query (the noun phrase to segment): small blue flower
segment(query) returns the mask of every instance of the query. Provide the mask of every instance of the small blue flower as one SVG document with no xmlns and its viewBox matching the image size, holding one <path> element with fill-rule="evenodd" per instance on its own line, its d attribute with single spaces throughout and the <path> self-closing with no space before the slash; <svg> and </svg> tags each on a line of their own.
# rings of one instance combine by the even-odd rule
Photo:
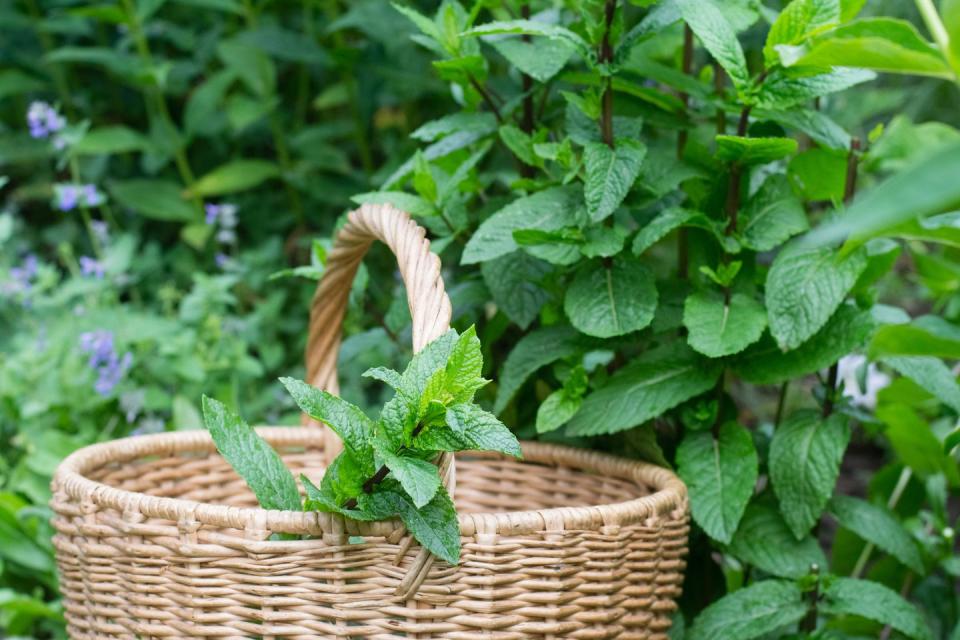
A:
<svg viewBox="0 0 960 640">
<path fill-rule="evenodd" d="M 106 200 L 105 196 L 92 184 L 81 185 L 68 183 L 59 183 L 54 185 L 55 201 L 55 206 L 62 211 L 66 212 L 74 209 L 79 205 L 89 207 L 100 205 Z"/>
<path fill-rule="evenodd" d="M 9 271 L 10 281 L 3 283 L 2 292 L 9 295 L 22 294 L 26 294 L 32 289 L 33 281 L 38 272 L 39 261 L 36 255 L 32 254 L 27 254 L 19 266 L 13 267 Z"/>
<path fill-rule="evenodd" d="M 231 258 L 227 255 L 222 253 L 218 253 L 215 257 L 215 262 L 217 266 L 221 269 L 225 269 L 229 266 L 231 262 Z"/>
<path fill-rule="evenodd" d="M 132 354 L 128 352 L 121 357 L 116 352 L 113 333 L 107 330 L 98 330 L 81 334 L 80 339 L 80 349 L 89 355 L 88 366 L 98 373 L 98 378 L 94 386 L 95 391 L 103 396 L 108 396 L 124 377 L 132 363 Z"/>
<path fill-rule="evenodd" d="M 30 103 L 26 117 L 30 133 L 33 138 L 42 139 L 48 138 L 52 134 L 59 132 L 66 126 L 66 120 L 55 108 L 45 102 L 39 101 Z"/>
<path fill-rule="evenodd" d="M 102 262 L 88 256 L 81 256 L 79 259 L 79 263 L 82 275 L 90 277 L 91 276 L 100 279 L 104 278 L 105 272 L 105 268 Z"/>
</svg>

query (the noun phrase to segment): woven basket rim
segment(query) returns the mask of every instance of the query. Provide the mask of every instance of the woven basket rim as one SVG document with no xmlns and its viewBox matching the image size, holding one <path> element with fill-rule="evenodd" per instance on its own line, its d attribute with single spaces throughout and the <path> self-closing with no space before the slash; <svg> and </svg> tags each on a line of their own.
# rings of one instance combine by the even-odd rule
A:
<svg viewBox="0 0 960 640">
<path fill-rule="evenodd" d="M 191 452 L 217 454 L 208 431 L 190 431 L 134 436 L 83 447 L 64 459 L 53 478 L 53 490 L 64 494 L 93 510 L 108 508 L 118 510 L 126 516 L 157 518 L 254 531 L 269 531 L 320 536 L 328 534 L 387 535 L 401 526 L 399 521 L 359 522 L 334 514 L 270 510 L 257 507 L 237 507 L 178 498 L 155 496 L 112 487 L 84 476 L 85 472 L 112 462 L 122 463 L 157 455 Z M 462 535 L 481 533 L 519 535 L 545 531 L 574 530 L 596 530 L 606 526 L 624 526 L 676 515 L 686 510 L 687 498 L 685 485 L 673 472 L 646 462 L 561 445 L 523 441 L 524 462 L 567 466 L 587 472 L 628 480 L 655 489 L 655 493 L 618 503 L 490 513 L 458 513 Z M 324 443 L 322 430 L 307 427 L 258 427 L 257 431 L 273 446 L 301 446 Z M 265 544 L 291 545 L 298 542 L 285 541 Z M 473 457 L 475 452 L 463 452 Z"/>
</svg>

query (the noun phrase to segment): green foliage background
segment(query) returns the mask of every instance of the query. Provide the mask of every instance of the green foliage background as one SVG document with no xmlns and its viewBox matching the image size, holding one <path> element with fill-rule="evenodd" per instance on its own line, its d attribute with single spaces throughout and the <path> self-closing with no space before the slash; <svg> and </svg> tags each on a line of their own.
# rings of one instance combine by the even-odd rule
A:
<svg viewBox="0 0 960 640">
<path fill-rule="evenodd" d="M 298 411 L 276 380 L 300 375 L 309 301 L 337 223 L 359 202 L 393 202 L 429 229 L 453 303 L 457 329 L 476 324 L 491 385 L 477 396 L 520 436 L 602 449 L 675 467 L 690 487 L 694 525 L 685 592 L 671 637 L 960 638 L 957 435 L 960 345 L 960 137 L 957 109 L 960 56 L 960 3 L 834 0 L 484 1 L 471 4 L 234 0 L 124 0 L 91 4 L 67 0 L 0 0 L 0 599 L 0 632 L 11 637 L 63 637 L 48 519 L 49 477 L 61 458 L 82 445 L 128 434 L 199 427 L 201 394 L 224 400 L 253 423 L 295 423 Z M 378 247 L 361 271 L 350 301 L 340 365 L 343 397 L 365 408 L 380 406 L 390 393 L 360 373 L 373 366 L 400 368 L 410 355 L 409 313 L 391 256 Z M 116 356 L 131 354 L 115 386 L 100 394 L 82 334 L 110 331 Z M 68 123 L 53 139 L 31 137 L 25 114 L 38 99 L 57 107 Z M 93 184 L 102 198 L 62 211 L 64 186 Z M 237 227 L 205 217 L 210 205 L 237 205 Z"/>
</svg>

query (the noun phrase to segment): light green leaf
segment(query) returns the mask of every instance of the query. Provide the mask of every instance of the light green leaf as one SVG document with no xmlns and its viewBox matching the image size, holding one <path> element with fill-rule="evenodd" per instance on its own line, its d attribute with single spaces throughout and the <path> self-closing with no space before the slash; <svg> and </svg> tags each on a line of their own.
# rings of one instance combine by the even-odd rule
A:
<svg viewBox="0 0 960 640">
<path fill-rule="evenodd" d="M 378 449 L 377 452 L 395 479 L 397 479 L 417 508 L 422 508 L 433 499 L 441 485 L 441 481 L 437 467 L 428 461 L 405 455 L 398 455 L 386 450 Z"/>
<path fill-rule="evenodd" d="M 588 212 L 592 221 L 597 222 L 605 219 L 615 211 L 629 192 L 639 173 L 643 160 L 646 155 L 646 148 L 642 143 L 628 139 L 618 139 L 614 149 L 601 142 L 588 143 L 584 149 L 584 160 L 586 171 L 584 193 Z"/>
<path fill-rule="evenodd" d="M 677 0 L 676 3 L 684 20 L 714 59 L 724 68 L 738 90 L 744 90 L 751 80 L 743 51 L 732 26 L 717 6 L 712 3 L 699 0 Z"/>
<path fill-rule="evenodd" d="M 562 26 L 529 20 L 513 20 L 511 21 L 496 21 L 475 27 L 463 33 L 464 36 L 480 36 L 502 34 L 515 34 L 539 36 L 555 39 L 562 40 L 573 48 L 586 60 L 594 59 L 594 54 L 587 42 L 574 32 Z"/>
<path fill-rule="evenodd" d="M 876 325 L 869 312 L 861 311 L 852 305 L 842 305 L 821 330 L 797 348 L 783 353 L 773 340 L 766 337 L 736 360 L 734 367 L 736 375 L 748 383 L 770 385 L 777 384 L 822 370 L 837 362 L 841 357 L 855 351 L 864 344 Z"/>
<path fill-rule="evenodd" d="M 945 78 L 952 78 L 952 71 L 944 57 L 935 46 L 924 40 L 914 26 L 908 21 L 885 17 L 858 19 L 819 36 L 803 46 L 795 47 L 784 45 L 776 47 L 784 66 L 823 67 L 827 68 L 836 66 L 864 68 L 884 72 L 931 76 Z"/>
<path fill-rule="evenodd" d="M 141 134 L 125 126 L 108 126 L 93 129 L 84 134 L 82 138 L 70 147 L 71 152 L 78 155 L 102 155 L 117 154 L 136 151 L 143 151 L 149 147 L 149 141 Z"/>
<path fill-rule="evenodd" d="M 786 628 L 801 620 L 808 613 L 800 587 L 793 582 L 774 580 L 765 580 L 733 592 L 704 609 L 696 619 L 686 635 L 686 640 L 715 640 L 724 639 L 751 640 Z"/>
<path fill-rule="evenodd" d="M 158 179 L 133 179 L 129 180 L 108 182 L 107 187 L 112 198 L 121 205 L 151 219 L 171 221 L 197 221 L 200 216 L 197 209 L 182 197 L 182 188 L 174 182 Z"/>
<path fill-rule="evenodd" d="M 599 261 L 591 262 L 580 269 L 565 295 L 564 309 L 573 326 L 588 335 L 605 338 L 621 335 L 642 329 L 649 325 L 653 318 L 657 303 L 657 293 L 652 272 L 643 264 L 630 257 L 617 256 L 610 267 Z"/>
<path fill-rule="evenodd" d="M 483 278 L 497 307 L 511 320 L 523 329 L 527 329 L 537 317 L 541 309 L 550 297 L 549 293 L 539 285 L 553 269 L 550 264 L 534 257 L 523 251 L 515 251 L 495 259 L 484 262 L 481 267 Z"/>
<path fill-rule="evenodd" d="M 294 477 L 274 449 L 237 415 L 220 402 L 205 396 L 201 399 L 205 426 L 210 433 L 218 450 L 231 466 L 245 481 L 264 509 L 301 511 L 301 499 Z"/>
<path fill-rule="evenodd" d="M 682 342 L 675 342 L 646 353 L 614 374 L 605 385 L 587 396 L 580 410 L 569 423 L 568 430 L 572 435 L 593 435 L 618 432 L 641 424 L 659 415 L 683 402 L 712 388 L 720 375 L 720 368 L 718 364 L 697 354 Z"/>
<path fill-rule="evenodd" d="M 943 473 L 953 487 L 960 484 L 960 473 L 956 460 L 950 455 L 944 452 L 943 444 L 934 434 L 927 421 L 908 405 L 899 403 L 881 404 L 876 409 L 876 417 L 887 426 L 884 433 L 901 461 L 923 478 Z"/>
<path fill-rule="evenodd" d="M 519 443 L 514 435 L 492 414 L 473 404 L 462 403 L 449 407 L 446 415 L 447 423 L 453 432 L 463 437 L 477 449 L 497 451 L 518 458 L 522 456 Z"/>
<path fill-rule="evenodd" d="M 359 460 L 369 455 L 370 438 L 374 431 L 374 422 L 356 406 L 338 397 L 314 387 L 302 381 L 291 378 L 279 378 L 281 382 L 302 411 L 313 418 L 326 424 L 343 440 L 345 448 Z"/>
<path fill-rule="evenodd" d="M 866 266 L 866 257 L 864 251 L 856 251 L 846 256 L 841 256 L 829 248 L 805 248 L 796 243 L 792 243 L 778 254 L 767 276 L 765 294 L 771 332 L 781 348 L 787 350 L 795 348 L 807 340 L 824 326 L 845 298 Z"/>
<path fill-rule="evenodd" d="M 840 5 L 838 0 L 792 0 L 780 14 L 770 28 L 764 48 L 764 55 L 766 66 L 771 67 L 779 63 L 779 57 L 775 50 L 776 45 L 795 45 L 800 43 L 812 33 L 829 26 L 835 25 L 840 19 Z"/>
<path fill-rule="evenodd" d="M 845 90 L 853 86 L 876 79 L 876 74 L 871 70 L 845 67 L 837 67 L 828 72 L 811 75 L 809 69 L 793 68 L 789 69 L 777 68 L 770 73 L 759 90 L 755 99 L 758 107 L 776 110 L 784 110 L 826 95 Z"/>
<path fill-rule="evenodd" d="M 539 38 L 526 42 L 518 38 L 491 40 L 490 44 L 516 68 L 540 82 L 545 82 L 554 76 L 565 66 L 575 49 L 567 40 L 546 38 Z"/>
<path fill-rule="evenodd" d="M 956 412 L 960 414 L 960 385 L 957 381 L 957 377 L 942 360 L 929 356 L 888 356 L 880 360 L 901 374 L 911 379 L 927 391 L 932 394 Z"/>
<path fill-rule="evenodd" d="M 854 497 L 836 495 L 830 502 L 828 509 L 842 527 L 851 531 L 864 540 L 873 544 L 899 561 L 920 575 L 925 573 L 923 562 L 916 544 L 910 535 L 889 510 Z"/>
<path fill-rule="evenodd" d="M 775 175 L 768 178 L 748 201 L 740 217 L 741 223 L 738 232 L 743 245 L 758 252 L 769 251 L 780 245 L 792 236 L 808 229 L 806 214 L 801 202 L 795 197 L 785 177 L 781 175 Z"/>
<path fill-rule="evenodd" d="M 846 169 L 848 152 L 821 148 L 813 148 L 799 154 L 791 159 L 788 168 L 788 178 L 804 199 L 815 201 L 842 202 L 846 187 Z"/>
<path fill-rule="evenodd" d="M 528 378 L 539 369 L 555 361 L 578 353 L 580 340 L 577 332 L 567 325 L 557 325 L 536 329 L 522 337 L 507 357 L 499 376 L 497 394 L 493 411 L 498 414 L 502 412 L 514 395 Z"/>
<path fill-rule="evenodd" d="M 438 212 L 430 202 L 416 195 L 399 191 L 374 191 L 351 196 L 351 200 L 358 204 L 389 204 L 416 217 L 424 217 L 435 216 Z"/>
<path fill-rule="evenodd" d="M 927 155 L 858 197 L 850 207 L 831 221 L 813 230 L 804 240 L 809 245 L 821 245 L 833 243 L 849 236 L 852 242 L 859 243 L 909 221 L 950 210 L 960 205 L 960 181 L 953 179 L 960 171 L 960 142 L 941 147 L 937 152 Z"/>
<path fill-rule="evenodd" d="M 402 382 L 400 373 L 394 370 L 384 367 L 374 367 L 364 372 L 361 376 L 372 378 L 388 384 L 391 388 L 396 389 L 400 388 Z"/>
<path fill-rule="evenodd" d="M 480 341 L 477 336 L 475 326 L 471 325 L 468 329 L 461 333 L 454 346 L 445 367 L 445 389 L 453 399 L 453 402 L 471 402 L 476 390 L 486 385 L 489 381 L 482 378 L 483 359 Z"/>
<path fill-rule="evenodd" d="M 515 251 L 518 247 L 513 237 L 513 231 L 520 229 L 536 229 L 550 231 L 576 225 L 579 221 L 578 210 L 581 206 L 580 202 L 581 194 L 579 189 L 573 186 L 553 187 L 516 200 L 498 211 L 484 221 L 470 239 L 463 251 L 461 264 L 473 264 L 490 260 Z M 574 246 L 571 251 L 577 252 Z"/>
<path fill-rule="evenodd" d="M 401 388 L 410 398 L 420 398 L 424 393 L 431 379 L 437 371 L 444 369 L 458 341 L 458 334 L 451 329 L 431 342 L 420 351 L 416 353 L 401 375 Z"/>
<path fill-rule="evenodd" d="M 875 581 L 839 577 L 832 579 L 824 592 L 820 607 L 823 612 L 829 615 L 853 615 L 862 617 L 893 628 L 915 640 L 933 640 L 934 636 L 918 610 L 894 591 Z"/>
<path fill-rule="evenodd" d="M 488 112 L 473 113 L 459 112 L 425 123 L 410 134 L 412 138 L 426 142 L 433 142 L 439 139 L 457 132 L 466 131 L 481 135 L 487 135 L 497 130 L 497 124 L 495 116 Z"/>
<path fill-rule="evenodd" d="M 541 404 L 537 411 L 536 428 L 538 433 L 546 433 L 557 429 L 565 424 L 579 409 L 582 403 L 582 397 L 588 386 L 588 381 L 585 369 L 579 365 L 574 367 L 562 388 L 551 393 Z"/>
<path fill-rule="evenodd" d="M 944 26 L 947 32 L 949 45 L 949 51 L 948 55 L 951 63 L 956 73 L 960 73 L 960 1 L 956 0 L 941 0 L 939 8 L 939 12 Z"/>
<path fill-rule="evenodd" d="M 688 432 L 678 448 L 676 457 L 679 474 L 688 487 L 693 518 L 712 538 L 724 543 L 730 543 L 753 492 L 758 473 L 758 459 L 750 432 L 735 422 L 727 422 L 720 428 L 717 440 L 710 431 Z"/>
<path fill-rule="evenodd" d="M 799 578 L 810 573 L 811 565 L 817 565 L 821 570 L 827 567 L 827 561 L 817 541 L 812 536 L 807 536 L 798 541 L 793 535 L 780 514 L 775 508 L 754 504 L 748 507 L 730 545 L 730 552 L 743 561 L 777 577 Z"/>
<path fill-rule="evenodd" d="M 783 158 L 796 152 L 798 148 L 796 140 L 789 138 L 770 137 L 766 138 L 722 135 L 716 136 L 717 150 L 716 154 L 718 159 L 727 162 L 745 165 L 764 164 Z"/>
<path fill-rule="evenodd" d="M 280 173 L 279 167 L 274 163 L 263 160 L 235 160 L 222 165 L 198 179 L 187 192 L 188 197 L 206 197 L 217 196 L 251 189 L 272 178 L 278 177 Z"/>
<path fill-rule="evenodd" d="M 960 359 L 960 329 L 943 319 L 935 316 L 922 316 L 908 324 L 886 325 L 877 330 L 869 346 L 869 354 L 874 358 L 896 355 L 917 356 L 935 356 L 950 359 Z"/>
<path fill-rule="evenodd" d="M 727 302 L 721 293 L 704 291 L 695 293 L 687 297 L 684 306 L 683 323 L 688 331 L 688 342 L 693 349 L 712 358 L 717 358 L 738 353 L 750 345 L 759 340 L 767 324 L 767 314 L 762 304 L 750 295 L 739 293 L 733 294 Z"/>
<path fill-rule="evenodd" d="M 770 446 L 769 459 L 769 471 L 774 490 L 780 502 L 780 510 L 797 540 L 804 538 L 820 516 L 834 489 L 843 455 L 850 438 L 850 429 L 846 416 L 835 413 L 825 418 L 814 410 L 802 410 L 796 412 L 777 428 Z"/>
</svg>

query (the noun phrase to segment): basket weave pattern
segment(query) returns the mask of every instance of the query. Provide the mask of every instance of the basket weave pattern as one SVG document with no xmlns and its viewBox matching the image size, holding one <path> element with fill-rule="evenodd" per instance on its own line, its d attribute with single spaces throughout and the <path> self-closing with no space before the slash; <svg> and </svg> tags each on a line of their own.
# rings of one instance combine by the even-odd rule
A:
<svg viewBox="0 0 960 640">
<path fill-rule="evenodd" d="M 330 514 L 260 510 L 245 484 L 218 454 L 206 432 L 184 432 L 123 439 L 81 449 L 63 462 L 54 479 L 55 543 L 69 633 L 76 640 L 116 638 L 446 638 L 466 640 L 539 638 L 626 639 L 665 639 L 682 581 L 688 529 L 686 489 L 672 472 L 645 463 L 554 445 L 523 442 L 523 462 L 494 455 L 457 454 L 455 483 L 452 460 L 442 467 L 458 508 L 463 548 L 459 566 L 427 561 L 399 521 L 361 523 Z M 424 246 L 423 233 L 406 215 L 385 207 L 365 207 L 353 214 L 330 257 L 326 273 L 340 274 L 339 284 L 318 297 L 311 319 L 308 373 L 312 383 L 335 389 L 335 363 L 342 313 L 342 295 L 372 237 L 386 241 L 398 256 L 414 320 L 414 343 L 417 350 L 447 328 L 451 311 L 439 275 L 439 261 Z M 259 432 L 279 451 L 293 471 L 318 480 L 335 449 L 327 429 L 267 427 Z M 311 539 L 282 541 L 274 533 L 308 534 Z M 331 298 L 341 311 L 328 318 L 323 310 Z"/>
</svg>

